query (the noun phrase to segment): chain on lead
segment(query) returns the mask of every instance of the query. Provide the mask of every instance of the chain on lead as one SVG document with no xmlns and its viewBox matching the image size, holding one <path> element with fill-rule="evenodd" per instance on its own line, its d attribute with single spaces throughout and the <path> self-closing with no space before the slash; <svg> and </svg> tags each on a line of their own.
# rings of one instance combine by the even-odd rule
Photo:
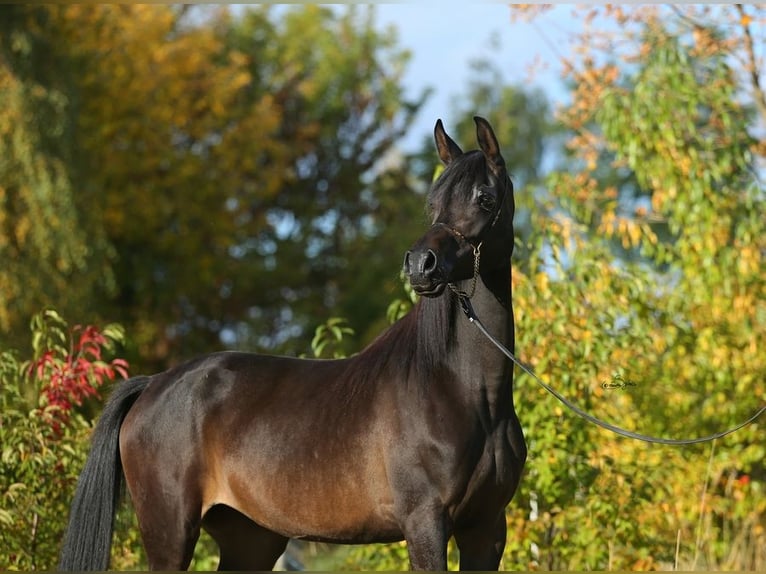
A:
<svg viewBox="0 0 766 574">
<path fill-rule="evenodd" d="M 483 242 L 481 242 L 473 248 L 474 260 L 474 267 L 472 280 L 470 288 L 468 292 L 458 289 L 454 283 L 448 283 L 449 289 L 459 297 L 463 297 L 470 298 L 474 295 L 479 275 L 480 257 L 480 251 Z"/>
</svg>

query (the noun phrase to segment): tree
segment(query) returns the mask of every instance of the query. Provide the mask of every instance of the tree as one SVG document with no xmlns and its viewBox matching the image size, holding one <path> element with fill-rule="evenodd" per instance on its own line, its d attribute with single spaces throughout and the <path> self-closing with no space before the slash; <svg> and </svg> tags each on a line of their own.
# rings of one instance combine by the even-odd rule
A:
<svg viewBox="0 0 766 574">
<path fill-rule="evenodd" d="M 385 293 L 394 288 L 403 238 L 388 225 L 409 211 L 390 198 L 389 190 L 413 185 L 407 174 L 407 160 L 391 161 L 394 143 L 403 135 L 422 100 L 407 101 L 399 84 L 408 55 L 397 48 L 394 33 L 374 30 L 374 10 L 351 7 L 342 11 L 309 6 L 280 9 L 252 7 L 236 17 L 227 10 L 180 9 L 170 6 L 59 6 L 8 7 L 8 37 L 26 37 L 29 22 L 38 22 L 34 57 L 8 61 L 12 75 L 23 64 L 57 88 L 56 123 L 29 126 L 30 139 L 51 128 L 50 141 L 65 152 L 49 155 L 36 174 L 57 184 L 55 193 L 34 181 L 29 187 L 48 211 L 54 204 L 66 207 L 37 232 L 42 217 L 27 218 L 24 229 L 4 231 L 4 237 L 20 236 L 28 228 L 41 235 L 36 244 L 62 252 L 48 273 L 46 298 L 56 301 L 69 297 L 71 282 L 92 276 L 93 289 L 83 281 L 71 303 L 99 316 L 119 319 L 132 332 L 129 353 L 140 370 L 155 370 L 181 358 L 227 345 L 289 350 L 292 337 L 304 337 L 292 350 L 305 350 L 314 323 L 337 306 L 348 313 L 360 333 L 384 310 Z M 14 298 L 27 288 L 30 301 L 40 301 L 42 285 L 24 281 L 26 265 L 36 270 L 48 259 L 33 262 L 36 250 L 18 251 L 19 266 L 9 268 L 4 283 Z M 386 264 L 364 270 L 364 290 L 348 296 L 338 286 L 349 282 L 351 257 L 378 259 Z M 8 330 L 32 311 L 32 302 L 6 321 Z M 6 122 L 9 143 L 18 139 L 11 117 Z M 56 66 L 41 57 L 55 44 Z M 6 221 L 18 221 L 5 209 Z"/>
<path fill-rule="evenodd" d="M 61 23 L 61 36 L 82 71 L 75 84 L 80 103 L 77 138 L 80 154 L 74 169 L 79 189 L 96 205 L 116 256 L 114 267 L 118 289 L 116 297 L 102 307 L 103 314 L 121 319 L 133 335 L 131 345 L 146 369 L 159 369 L 175 353 L 185 355 L 220 346 L 216 338 L 226 314 L 220 309 L 227 280 L 246 271 L 229 254 L 237 238 L 236 223 L 240 215 L 231 207 L 240 186 L 264 197 L 273 193 L 286 165 L 286 145 L 271 137 L 280 117 L 267 101 L 243 101 L 250 79 L 243 54 L 229 51 L 223 40 L 228 20 L 225 10 L 198 24 L 186 20 L 190 15 L 166 6 L 102 6 L 95 9 L 67 5 L 54 13 Z M 258 170 L 259 180 L 251 180 L 256 164 L 265 157 L 269 160 Z M 184 351 L 174 347 L 184 340 Z"/>
<path fill-rule="evenodd" d="M 0 341 L 7 341 L 13 345 L 20 344 L 24 326 L 40 307 L 56 303 L 64 313 L 85 307 L 99 294 L 110 293 L 113 285 L 107 261 L 110 251 L 102 229 L 92 217 L 87 200 L 78 194 L 69 170 L 69 165 L 76 153 L 71 141 L 75 120 L 74 105 L 69 92 L 72 69 L 52 40 L 54 27 L 41 11 L 21 6 L 3 5 L 0 9 L 0 153 L 0 258 L 4 262 L 0 269 Z M 74 282 L 78 287 L 75 291 L 69 288 Z"/>
<path fill-rule="evenodd" d="M 257 269 L 239 291 L 259 320 L 248 327 L 246 341 L 273 348 L 292 332 L 308 335 L 313 322 L 329 313 L 347 316 L 357 332 L 368 333 L 378 330 L 370 326 L 382 317 L 388 295 L 396 288 L 400 255 L 407 248 L 405 230 L 412 224 L 414 214 L 411 190 L 416 185 L 408 176 L 408 160 L 394 149 L 423 100 L 407 101 L 399 82 L 409 55 L 395 49 L 395 34 L 373 32 L 374 11 L 351 8 L 343 16 L 327 8 L 310 7 L 287 11 L 279 26 L 261 27 L 267 10 L 248 10 L 230 37 L 234 47 L 250 57 L 255 94 L 272 93 L 284 117 L 276 137 L 292 143 L 291 175 L 271 202 L 258 201 L 243 205 L 246 212 L 267 222 L 256 234 L 239 241 L 248 263 Z"/>
<path fill-rule="evenodd" d="M 559 117 L 571 131 L 567 162 L 548 176 L 549 196 L 537 206 L 530 272 L 513 275 L 519 351 L 545 379 L 600 417 L 660 435 L 702 435 L 743 420 L 763 402 L 766 365 L 755 349 L 763 345 L 766 332 L 762 262 L 764 252 L 763 191 L 757 176 L 763 165 L 763 144 L 758 135 L 762 91 L 754 79 L 761 75 L 748 49 L 756 16 L 754 8 L 730 7 L 638 8 L 615 6 L 590 8 L 575 15 L 588 24 L 564 63 L 573 98 Z M 506 555 L 505 567 L 590 568 L 644 568 L 666 566 L 725 568 L 763 568 L 764 474 L 763 423 L 756 423 L 709 447 L 659 450 L 597 432 L 566 413 L 519 377 L 520 413 L 531 446 L 527 477 L 508 515 L 509 526 L 522 534 Z M 637 386 L 610 392 L 599 385 L 618 376 Z M 604 21 L 618 24 L 604 32 Z"/>
</svg>

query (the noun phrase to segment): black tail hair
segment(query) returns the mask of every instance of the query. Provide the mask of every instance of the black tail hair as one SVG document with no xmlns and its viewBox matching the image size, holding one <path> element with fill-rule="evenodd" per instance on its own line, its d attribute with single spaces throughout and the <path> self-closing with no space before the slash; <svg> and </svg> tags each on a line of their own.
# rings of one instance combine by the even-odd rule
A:
<svg viewBox="0 0 766 574">
<path fill-rule="evenodd" d="M 118 385 L 110 396 L 93 433 L 90 451 L 79 479 L 70 512 L 69 522 L 60 555 L 59 569 L 69 571 L 106 570 L 109 564 L 114 518 L 120 496 L 120 489 L 123 478 L 122 468 L 119 452 L 119 433 L 124 417 L 151 380 L 143 376 L 130 379 Z"/>
</svg>

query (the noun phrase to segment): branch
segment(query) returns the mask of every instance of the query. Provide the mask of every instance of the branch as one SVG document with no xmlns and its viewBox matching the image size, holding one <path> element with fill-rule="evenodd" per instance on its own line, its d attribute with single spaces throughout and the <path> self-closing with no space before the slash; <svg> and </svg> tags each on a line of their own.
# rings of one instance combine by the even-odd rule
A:
<svg viewBox="0 0 766 574">
<path fill-rule="evenodd" d="M 671 9 L 676 15 L 680 19 L 684 21 L 688 24 L 694 29 L 701 30 L 705 30 L 707 26 L 705 26 L 683 12 L 677 5 L 671 4 L 670 7 Z"/>
<path fill-rule="evenodd" d="M 749 23 L 751 18 L 746 14 L 743 4 L 735 4 L 736 8 L 739 14 L 744 33 L 745 49 L 748 61 L 747 65 L 747 69 L 750 75 L 751 84 L 754 92 L 753 97 L 763 121 L 766 123 L 766 94 L 762 88 L 760 82 L 760 76 L 755 53 L 753 39 Z"/>
</svg>

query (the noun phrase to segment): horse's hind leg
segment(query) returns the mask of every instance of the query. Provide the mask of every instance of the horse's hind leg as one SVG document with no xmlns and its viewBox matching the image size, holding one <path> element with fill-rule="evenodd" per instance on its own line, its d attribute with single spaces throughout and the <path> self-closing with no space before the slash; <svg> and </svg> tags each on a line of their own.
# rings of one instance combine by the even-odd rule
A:
<svg viewBox="0 0 766 574">
<path fill-rule="evenodd" d="M 144 508 L 142 512 L 137 509 L 140 530 L 149 568 L 153 570 L 174 571 L 185 570 L 189 567 L 200 532 L 200 522 L 198 512 L 196 518 L 190 516 L 178 516 L 173 513 L 165 513 L 166 509 L 154 509 L 148 513 Z"/>
<path fill-rule="evenodd" d="M 194 549 L 200 534 L 200 504 L 192 504 L 192 500 L 178 495 L 174 496 L 166 491 L 154 490 L 152 495 L 139 499 L 131 492 L 150 570 L 176 571 L 188 569 L 193 556 Z"/>
<path fill-rule="evenodd" d="M 261 571 L 266 570 L 271 570 L 279 557 L 284 552 L 289 538 L 282 536 L 260 526 L 241 513 L 225 505 L 216 505 L 207 512 L 203 520 L 203 527 L 215 540 L 219 546 L 220 554 L 219 570 Z"/>
<path fill-rule="evenodd" d="M 134 456 L 138 449 L 121 446 L 124 471 L 128 488 L 138 520 L 139 527 L 150 570 L 178 571 L 187 569 L 192 559 L 195 546 L 200 534 L 201 516 L 201 498 L 196 489 L 189 483 L 179 483 L 167 465 L 151 464 L 141 456 Z M 167 461 L 169 457 L 154 456 L 154 459 Z"/>
</svg>

